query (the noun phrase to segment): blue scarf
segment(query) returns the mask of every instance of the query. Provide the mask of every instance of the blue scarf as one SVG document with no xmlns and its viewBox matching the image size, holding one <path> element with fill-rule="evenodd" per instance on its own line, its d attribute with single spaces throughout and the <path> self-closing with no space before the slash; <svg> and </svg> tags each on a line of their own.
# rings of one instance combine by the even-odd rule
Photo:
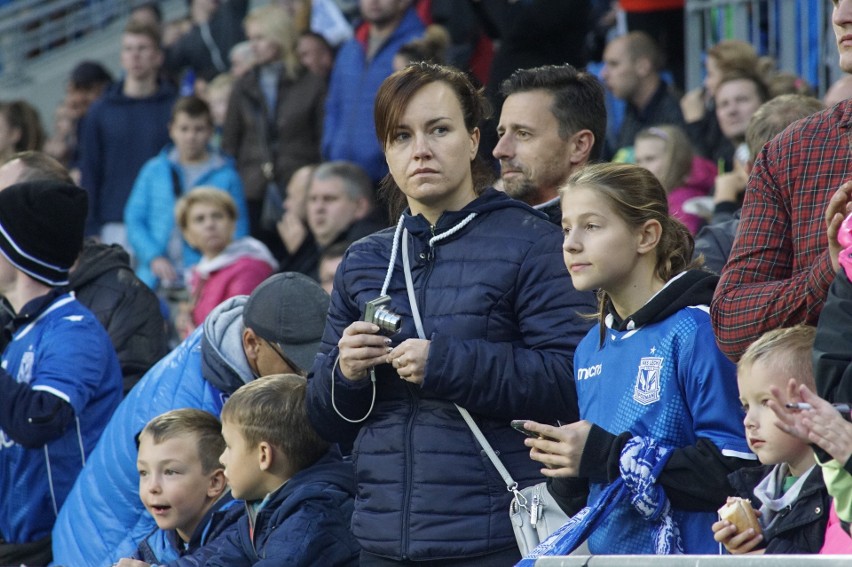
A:
<svg viewBox="0 0 852 567">
<path fill-rule="evenodd" d="M 655 552 L 662 555 L 683 553 L 683 546 L 678 528 L 671 515 L 671 506 L 662 486 L 656 484 L 657 479 L 671 455 L 672 449 L 658 445 L 653 439 L 636 436 L 627 442 L 620 455 L 620 476 L 601 493 L 597 501 L 583 509 L 541 543 L 516 565 L 516 567 L 533 567 L 537 557 L 569 555 L 586 539 L 623 499 L 628 498 L 635 509 L 646 521 L 658 523 L 655 533 Z"/>
</svg>

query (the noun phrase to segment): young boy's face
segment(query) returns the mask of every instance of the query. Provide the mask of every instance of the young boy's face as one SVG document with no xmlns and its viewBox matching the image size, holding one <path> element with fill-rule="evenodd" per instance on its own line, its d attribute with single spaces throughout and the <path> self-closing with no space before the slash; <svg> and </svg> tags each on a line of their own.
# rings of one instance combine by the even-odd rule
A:
<svg viewBox="0 0 852 567">
<path fill-rule="evenodd" d="M 260 471 L 255 448 L 249 448 L 238 424 L 222 420 L 222 434 L 226 443 L 226 447 L 220 458 L 220 462 L 224 467 L 227 480 L 234 498 L 249 501 L 259 500 L 265 497 L 267 491 L 263 488 L 260 476 Z"/>
<path fill-rule="evenodd" d="M 775 424 L 777 418 L 773 412 L 765 403 L 773 397 L 769 390 L 772 385 L 785 390 L 789 376 L 780 372 L 772 365 L 761 359 L 741 369 L 738 375 L 738 383 L 741 401 L 745 415 L 743 422 L 749 447 L 763 464 L 789 463 L 793 476 L 800 476 L 815 463 L 812 450 L 804 443 L 780 430 Z"/>
<path fill-rule="evenodd" d="M 184 112 L 178 112 L 169 127 L 169 134 L 177 149 L 181 162 L 199 162 L 207 157 L 207 146 L 213 134 L 209 116 L 203 116 L 194 117 Z"/>
<path fill-rule="evenodd" d="M 192 435 L 182 435 L 155 444 L 151 435 L 145 433 L 140 439 L 137 462 L 140 498 L 160 529 L 176 529 L 181 538 L 188 541 L 200 521 L 222 489 L 211 489 L 213 472 L 205 474 L 198 453 L 198 439 Z"/>
</svg>

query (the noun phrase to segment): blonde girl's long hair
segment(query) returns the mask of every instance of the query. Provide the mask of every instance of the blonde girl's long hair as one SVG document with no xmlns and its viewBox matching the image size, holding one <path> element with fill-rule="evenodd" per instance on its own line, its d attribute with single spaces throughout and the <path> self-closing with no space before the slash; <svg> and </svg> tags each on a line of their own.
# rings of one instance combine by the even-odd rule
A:
<svg viewBox="0 0 852 567">
<path fill-rule="evenodd" d="M 298 78 L 302 70 L 296 51 L 296 46 L 298 39 L 298 31 L 293 18 L 287 10 L 280 6 L 271 4 L 253 9 L 244 19 L 243 24 L 254 23 L 259 25 L 265 35 L 279 45 L 281 53 L 281 60 L 284 66 L 285 74 L 291 80 Z"/>
</svg>

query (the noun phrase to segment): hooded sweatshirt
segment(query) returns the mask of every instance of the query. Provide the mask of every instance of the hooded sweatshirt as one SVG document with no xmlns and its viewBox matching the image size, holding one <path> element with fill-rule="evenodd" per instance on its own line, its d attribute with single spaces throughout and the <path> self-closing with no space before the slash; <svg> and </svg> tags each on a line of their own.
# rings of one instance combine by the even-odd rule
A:
<svg viewBox="0 0 852 567">
<path fill-rule="evenodd" d="M 625 441 L 635 436 L 650 438 L 675 451 L 658 479 L 672 505 L 672 515 L 680 531 L 686 553 L 719 553 L 710 526 L 716 519 L 716 510 L 733 491 L 726 477 L 732 470 L 756 461 L 747 446 L 741 424 L 735 367 L 716 347 L 707 309 L 718 277 L 698 270 L 680 273 L 636 312 L 623 320 L 613 311 L 607 316 L 605 326 L 596 325 L 577 347 L 574 364 L 581 418 L 594 424 L 584 447 L 579 476 L 590 481 L 589 505 L 594 505 L 597 497 L 619 474 L 619 460 Z M 605 518 L 588 540 L 591 553 L 624 554 L 654 553 L 653 525 L 642 518 L 628 501 L 622 501 L 614 512 Z M 577 481 L 558 479 L 552 485 Z"/>
<path fill-rule="evenodd" d="M 168 353 L 164 322 L 158 299 L 151 289 L 136 277 L 130 266 L 128 254 L 118 245 L 108 245 L 91 241 L 86 241 L 78 264 L 69 277 L 70 286 L 78 300 L 91 310 L 107 331 L 118 356 L 124 381 L 124 395 L 158 361 Z"/>
</svg>

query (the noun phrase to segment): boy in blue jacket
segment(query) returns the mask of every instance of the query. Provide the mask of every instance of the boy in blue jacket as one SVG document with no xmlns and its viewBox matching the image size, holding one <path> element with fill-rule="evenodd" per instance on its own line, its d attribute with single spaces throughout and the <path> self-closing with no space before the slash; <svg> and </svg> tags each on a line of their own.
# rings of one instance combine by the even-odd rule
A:
<svg viewBox="0 0 852 567">
<path fill-rule="evenodd" d="M 224 449 L 225 444 L 218 419 L 206 411 L 187 408 L 169 411 L 153 418 L 138 436 L 139 497 L 159 527 L 141 542 L 133 561 L 124 558 L 117 564 L 126 567 L 153 564 L 167 564 L 177 566 L 203 565 L 210 549 L 204 546 L 213 542 L 243 515 L 243 508 L 231 497 L 218 457 Z"/>
<path fill-rule="evenodd" d="M 212 551 L 206 566 L 238 567 L 245 566 L 358 566 L 360 548 L 349 528 L 354 504 L 354 477 L 351 464 L 342 461 L 338 452 L 321 439 L 309 424 L 305 408 L 306 379 L 291 373 L 264 377 L 243 386 L 230 397 L 222 409 L 222 432 L 227 445 L 220 458 L 234 497 L 246 500 L 246 514 Z"/>
<path fill-rule="evenodd" d="M 227 192 L 234 200 L 237 206 L 236 232 L 233 236 L 238 238 L 248 234 L 248 218 L 242 182 L 232 159 L 214 150 L 210 145 L 214 130 L 212 114 L 208 104 L 196 95 L 180 98 L 174 105 L 169 123 L 169 136 L 172 141 L 157 155 L 144 164 L 136 178 L 124 209 L 124 221 L 130 246 L 136 258 L 138 277 L 153 289 L 163 286 L 183 287 L 185 272 L 199 261 L 200 253 L 186 242 L 176 224 L 174 212 L 177 200 L 195 187 L 213 187 Z"/>
</svg>

